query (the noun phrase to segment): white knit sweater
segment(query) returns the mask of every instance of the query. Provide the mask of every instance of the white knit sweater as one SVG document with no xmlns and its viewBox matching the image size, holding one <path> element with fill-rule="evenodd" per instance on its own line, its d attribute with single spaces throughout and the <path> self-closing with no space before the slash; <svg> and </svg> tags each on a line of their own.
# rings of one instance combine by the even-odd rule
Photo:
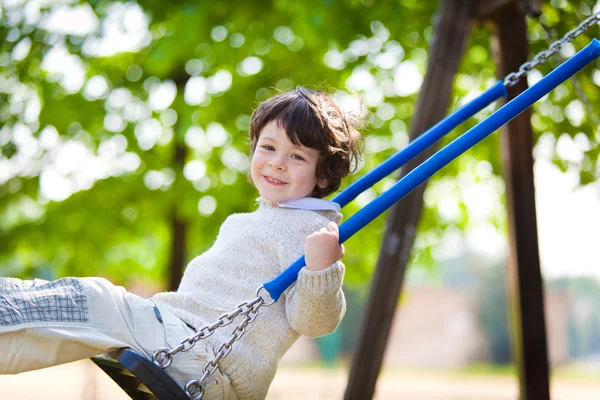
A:
<svg viewBox="0 0 600 400">
<path fill-rule="evenodd" d="M 221 227 L 215 242 L 210 249 L 190 262 L 177 292 L 160 293 L 152 298 L 159 308 L 165 308 L 189 324 L 197 328 L 213 322 L 223 313 L 233 311 L 242 302 L 256 297 L 256 289 L 262 284 L 271 280 L 303 254 L 305 240 L 307 236 L 325 226 L 331 221 L 340 222 L 342 215 L 334 211 L 316 211 L 279 207 L 276 203 L 260 200 L 259 208 L 255 212 L 234 214 L 227 218 Z M 283 294 L 279 301 L 267 308 L 263 307 L 257 319 L 249 325 L 244 337 L 234 344 L 232 352 L 220 362 L 219 369 L 228 375 L 240 399 L 264 399 L 275 374 L 278 362 L 299 336 L 317 337 L 333 332 L 337 327 L 345 312 L 346 305 L 342 287 L 344 266 L 340 261 L 323 270 L 314 272 L 303 267 L 294 285 Z M 213 336 L 205 339 L 215 352 L 229 339 L 231 332 L 237 324 L 218 329 Z"/>
</svg>

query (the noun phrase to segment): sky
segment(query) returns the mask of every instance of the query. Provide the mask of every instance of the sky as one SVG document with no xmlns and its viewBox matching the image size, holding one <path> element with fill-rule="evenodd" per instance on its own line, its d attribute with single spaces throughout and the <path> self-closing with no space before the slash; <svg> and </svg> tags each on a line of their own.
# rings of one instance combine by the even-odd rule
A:
<svg viewBox="0 0 600 400">
<path fill-rule="evenodd" d="M 539 246 L 543 273 L 546 278 L 561 276 L 591 275 L 600 278 L 600 183 L 596 183 L 582 187 L 578 187 L 578 176 L 574 173 L 564 173 L 546 160 L 538 160 L 534 168 Z"/>
<path fill-rule="evenodd" d="M 563 172 L 550 161 L 553 153 L 554 139 L 544 135 L 534 148 L 534 176 L 537 228 L 541 267 L 543 276 L 548 279 L 564 276 L 593 276 L 600 279 L 600 181 L 584 186 L 580 186 L 578 172 L 574 170 Z M 488 228 L 483 224 L 483 229 L 474 229 L 467 238 L 466 247 L 493 258 L 504 257 L 508 251 L 507 234 L 494 229 Z M 583 153 L 583 149 L 578 147 L 574 141 L 568 142 L 560 141 L 556 144 L 557 150 L 566 159 L 575 159 Z M 474 203 L 488 203 L 497 201 L 496 194 L 473 189 L 470 194 Z M 480 221 L 484 221 L 488 216 L 484 214 Z"/>
</svg>

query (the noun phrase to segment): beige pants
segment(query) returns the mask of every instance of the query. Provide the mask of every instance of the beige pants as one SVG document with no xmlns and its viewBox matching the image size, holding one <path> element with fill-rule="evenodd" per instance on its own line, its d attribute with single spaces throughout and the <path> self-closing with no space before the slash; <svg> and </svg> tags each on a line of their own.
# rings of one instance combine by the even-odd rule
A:
<svg viewBox="0 0 600 400">
<path fill-rule="evenodd" d="M 194 331 L 170 312 L 163 310 L 157 313 L 153 302 L 130 293 L 102 278 L 66 278 L 51 282 L 39 280 L 23 281 L 12 278 L 0 278 L 0 374 L 11 374 L 38 369 L 87 358 L 128 346 L 150 358 L 155 350 L 161 347 L 175 347 L 184 339 L 194 335 Z M 214 351 L 200 340 L 190 351 L 175 354 L 173 364 L 165 370 L 182 388 L 188 381 L 200 378 L 202 368 L 209 359 L 214 359 Z M 227 376 L 217 371 L 206 383 L 205 399 L 235 400 L 237 397 Z"/>
</svg>

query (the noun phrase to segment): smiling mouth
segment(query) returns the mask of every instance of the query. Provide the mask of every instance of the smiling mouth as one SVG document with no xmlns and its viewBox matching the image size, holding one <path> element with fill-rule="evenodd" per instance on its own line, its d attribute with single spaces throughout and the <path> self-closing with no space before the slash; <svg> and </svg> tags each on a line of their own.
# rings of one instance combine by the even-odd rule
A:
<svg viewBox="0 0 600 400">
<path fill-rule="evenodd" d="M 275 185 L 281 185 L 279 186 L 286 184 L 285 182 L 271 178 L 267 176 L 263 176 L 268 183 Z"/>
</svg>

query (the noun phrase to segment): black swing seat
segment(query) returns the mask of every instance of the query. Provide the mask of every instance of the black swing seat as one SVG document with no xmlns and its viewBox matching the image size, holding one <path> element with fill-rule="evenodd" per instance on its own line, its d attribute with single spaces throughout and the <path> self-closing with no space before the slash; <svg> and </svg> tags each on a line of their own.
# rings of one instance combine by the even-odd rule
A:
<svg viewBox="0 0 600 400">
<path fill-rule="evenodd" d="M 98 366 L 111 378 L 134 400 L 191 400 L 185 392 L 167 373 L 153 363 L 152 361 L 129 348 L 125 348 L 116 351 L 116 360 L 102 356 L 90 358 Z"/>
</svg>

